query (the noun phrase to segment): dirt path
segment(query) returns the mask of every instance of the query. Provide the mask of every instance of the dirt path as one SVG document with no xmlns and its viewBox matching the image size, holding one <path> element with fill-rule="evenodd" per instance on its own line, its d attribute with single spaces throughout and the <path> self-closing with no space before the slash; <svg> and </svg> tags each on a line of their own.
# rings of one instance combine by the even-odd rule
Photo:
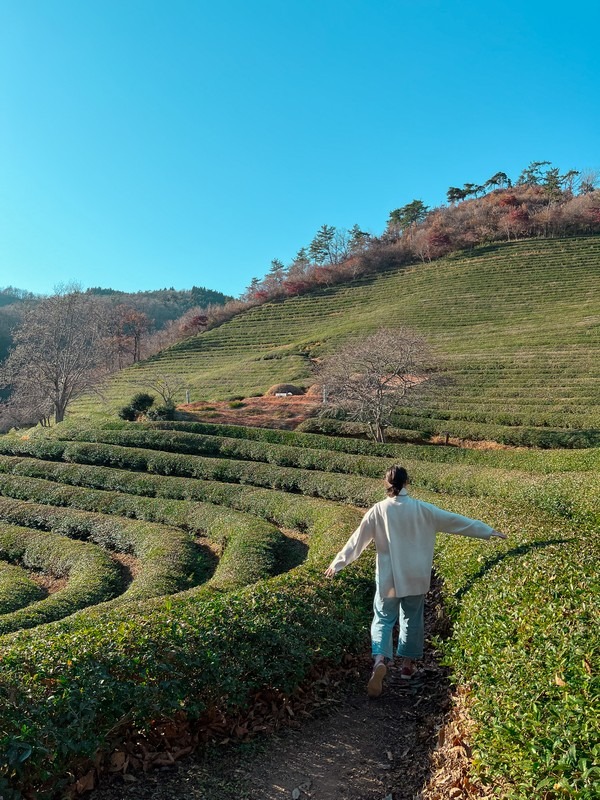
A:
<svg viewBox="0 0 600 800">
<path fill-rule="evenodd" d="M 440 732 L 451 705 L 451 687 L 445 670 L 437 664 L 429 646 L 417 677 L 410 681 L 401 680 L 397 666 L 389 668 L 382 696 L 375 700 L 368 699 L 365 689 L 372 664 L 367 651 L 357 659 L 342 685 L 330 686 L 325 697 L 301 723 L 291 720 L 291 725 L 270 735 L 237 745 L 214 745 L 207 750 L 167 767 L 133 775 L 116 775 L 105 778 L 103 784 L 88 796 L 92 800 L 173 800 L 183 798 L 194 800 L 342 800 L 413 800 L 419 796 L 432 775 L 432 757 L 441 738 Z M 439 628 L 439 603 L 430 596 L 427 617 L 429 631 Z"/>
</svg>

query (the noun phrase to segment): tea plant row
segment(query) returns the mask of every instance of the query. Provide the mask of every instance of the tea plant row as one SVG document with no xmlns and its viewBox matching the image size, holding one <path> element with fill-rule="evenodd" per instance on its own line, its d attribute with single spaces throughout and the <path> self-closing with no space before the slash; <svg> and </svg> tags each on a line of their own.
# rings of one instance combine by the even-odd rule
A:
<svg viewBox="0 0 600 800">
<path fill-rule="evenodd" d="M 361 513 L 338 502 L 366 506 L 382 497 L 381 471 L 393 458 L 407 464 L 418 497 L 483 520 L 510 534 L 508 542 L 493 544 L 440 536 L 435 563 L 444 580 L 447 607 L 454 621 L 454 635 L 443 647 L 457 677 L 471 687 L 470 711 L 477 724 L 474 765 L 482 778 L 509 797 L 573 796 L 590 800 L 600 790 L 594 729 L 599 688 L 595 662 L 600 646 L 598 610 L 600 499 L 597 472 L 600 451 L 480 452 L 443 448 L 383 445 L 371 449 L 364 442 L 285 432 L 196 425 L 131 426 L 119 423 L 93 431 L 61 426 L 54 436 L 0 439 L 0 518 L 7 525 L 66 534 L 114 549 L 134 551 L 125 540 L 134 531 L 153 532 L 168 547 L 182 547 L 190 556 L 171 595 L 126 602 L 124 595 L 34 630 L 3 637 L 0 648 L 4 672 L 0 735 L 12 756 L 5 766 L 7 786 L 55 791 L 74 763 L 91 756 L 124 716 L 137 725 L 180 712 L 196 718 L 212 709 L 231 710 L 244 705 L 255 691 L 268 685 L 290 692 L 314 662 L 364 646 L 372 589 L 372 559 L 362 560 L 331 582 L 321 577 L 324 567 L 358 522 Z M 241 549 L 231 564 L 262 563 L 254 574 L 241 579 L 225 571 L 219 592 L 204 580 L 209 570 L 196 543 L 206 537 L 225 547 L 222 565 L 238 531 Z M 288 574 L 270 577 L 284 527 L 303 531 L 310 541 L 307 562 Z M 149 449 L 149 446 L 209 450 L 213 456 Z M 130 446 L 102 442 L 106 437 L 123 442 L 129 437 Z M 225 591 L 249 579 L 249 586 Z M 326 472 L 319 465 L 348 471 Z M 306 494 L 336 499 L 335 504 Z"/>
</svg>

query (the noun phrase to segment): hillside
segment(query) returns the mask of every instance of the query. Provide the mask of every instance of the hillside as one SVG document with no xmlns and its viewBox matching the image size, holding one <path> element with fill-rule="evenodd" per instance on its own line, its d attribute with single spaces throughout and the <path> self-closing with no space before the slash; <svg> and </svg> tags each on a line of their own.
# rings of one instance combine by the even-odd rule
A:
<svg viewBox="0 0 600 800">
<path fill-rule="evenodd" d="M 320 767 L 308 775 L 320 797 L 338 798 L 340 782 L 348 782 L 348 800 L 365 800 L 364 781 L 398 800 L 420 794 L 428 800 L 457 796 L 555 800 L 567 796 L 588 800 L 599 795 L 597 725 L 598 674 L 599 450 L 481 449 L 372 442 L 351 438 L 183 421 L 128 423 L 114 418 L 116 410 L 134 391 L 131 378 L 169 372 L 186 377 L 193 399 L 252 395 L 281 380 L 310 384 L 310 360 L 334 351 L 337 342 L 384 325 L 405 324 L 425 332 L 453 384 L 446 397 L 430 395 L 428 415 L 398 415 L 398 422 L 423 430 L 434 425 L 488 437 L 580 430 L 579 443 L 598 429 L 597 391 L 600 375 L 600 237 L 507 244 L 261 306 L 119 374 L 108 387 L 106 405 L 88 398 L 65 423 L 0 437 L 0 647 L 6 691 L 0 717 L 0 794 L 13 798 L 78 796 L 114 775 L 117 794 L 151 766 L 166 765 L 208 743 L 250 738 L 313 714 L 313 698 L 325 697 L 339 738 L 328 760 L 335 789 L 328 790 Z M 372 553 L 330 581 L 322 573 L 359 522 L 362 510 L 382 498 L 381 476 L 392 458 L 407 467 L 414 496 L 488 523 L 510 537 L 494 543 L 439 536 L 434 560 L 441 592 L 429 595 L 428 653 L 417 681 L 400 694 L 392 671 L 377 711 L 386 735 L 369 754 L 374 770 L 347 774 L 348 731 L 373 744 L 359 718 L 370 706 L 351 697 L 336 711 L 330 695 L 337 684 L 336 670 L 367 660 L 373 574 Z M 302 785 L 277 741 L 275 762 L 253 761 L 242 789 L 238 770 L 220 766 L 219 793 L 211 790 L 211 777 L 189 773 L 192 789 L 152 797 L 269 798 Z M 304 735 L 305 762 L 315 766 L 321 741 L 310 727 Z M 440 662 L 450 666 L 458 712 L 448 717 L 449 688 Z M 457 778 L 450 767 L 458 750 L 463 763 Z M 407 717 L 415 726 L 411 743 L 404 744 Z M 383 777 L 375 755 L 390 769 Z M 358 709 L 351 722 L 344 708 Z"/>
<path fill-rule="evenodd" d="M 405 325 L 423 332 L 431 344 L 442 371 L 453 380 L 443 397 L 429 396 L 426 408 L 413 415 L 410 409 L 397 419 L 399 426 L 431 433 L 447 431 L 458 436 L 519 441 L 521 425 L 539 429 L 539 438 L 549 428 L 574 431 L 600 428 L 597 398 L 600 381 L 600 236 L 562 239 L 530 240 L 491 246 L 359 280 L 251 309 L 213 330 L 191 338 L 118 375 L 108 387 L 103 404 L 90 397 L 73 408 L 74 417 L 113 414 L 133 393 L 131 382 L 158 373 L 177 374 L 186 381 L 192 401 L 222 399 L 260 394 L 277 381 L 311 384 L 311 359 L 329 354 L 342 340 L 384 326 Z"/>
</svg>

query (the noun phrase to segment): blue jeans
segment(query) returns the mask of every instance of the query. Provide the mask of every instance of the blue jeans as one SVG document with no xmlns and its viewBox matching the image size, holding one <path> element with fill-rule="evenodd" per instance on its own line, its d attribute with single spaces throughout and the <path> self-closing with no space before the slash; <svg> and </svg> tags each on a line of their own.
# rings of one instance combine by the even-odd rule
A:
<svg viewBox="0 0 600 800">
<path fill-rule="evenodd" d="M 374 615 L 371 627 L 372 651 L 373 656 L 382 655 L 390 660 L 393 656 L 393 628 L 399 621 L 399 635 L 397 649 L 397 655 L 405 658 L 420 659 L 423 655 L 424 629 L 424 595 L 409 596 L 400 598 L 396 597 L 382 598 L 376 593 L 373 605 Z"/>
</svg>

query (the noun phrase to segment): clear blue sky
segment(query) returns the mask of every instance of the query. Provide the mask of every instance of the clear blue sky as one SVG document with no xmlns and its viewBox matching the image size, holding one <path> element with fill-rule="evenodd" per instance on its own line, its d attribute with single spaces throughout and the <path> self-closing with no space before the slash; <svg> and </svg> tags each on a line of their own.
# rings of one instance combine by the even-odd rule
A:
<svg viewBox="0 0 600 800">
<path fill-rule="evenodd" d="M 239 296 L 254 276 L 263 277 L 275 256 L 287 264 L 323 223 L 348 228 L 355 223 L 375 234 L 382 232 L 390 211 L 417 198 L 431 206 L 443 204 L 448 186 L 483 182 L 499 169 L 514 177 L 532 160 L 549 160 L 561 169 L 600 168 L 600 3 L 588 2 L 445 0 L 228 0 L 0 0 L 0 283 L 46 294 L 69 281 L 130 291 L 199 285 Z"/>
</svg>

